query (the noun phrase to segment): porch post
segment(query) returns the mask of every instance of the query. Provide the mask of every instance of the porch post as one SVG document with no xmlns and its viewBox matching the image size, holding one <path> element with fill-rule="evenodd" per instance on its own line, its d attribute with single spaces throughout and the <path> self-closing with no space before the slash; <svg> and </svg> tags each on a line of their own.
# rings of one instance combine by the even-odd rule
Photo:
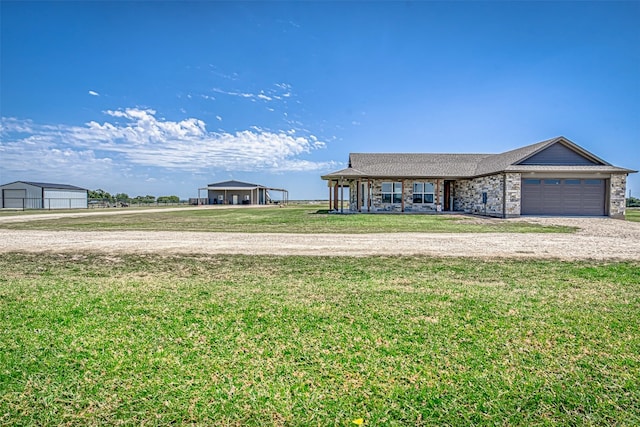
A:
<svg viewBox="0 0 640 427">
<path fill-rule="evenodd" d="M 401 212 L 404 212 L 405 210 L 404 191 L 404 187 L 405 181 L 403 178 L 401 181 Z"/>
<path fill-rule="evenodd" d="M 338 185 L 339 181 L 337 180 L 335 181 L 334 190 L 334 210 L 338 211 Z"/>
<path fill-rule="evenodd" d="M 360 187 L 361 185 L 360 180 L 357 180 L 356 183 L 356 210 L 359 211 L 360 211 L 361 207 L 361 199 L 360 201 L 361 196 L 360 191 Z"/>
<path fill-rule="evenodd" d="M 340 208 L 340 212 L 343 213 L 344 207 L 344 189 L 343 185 L 342 176 L 339 182 L 340 186 L 340 197 L 341 203 Z"/>
<path fill-rule="evenodd" d="M 328 183 L 329 199 L 329 211 L 333 210 L 332 209 L 332 191 L 331 182 L 329 179 Z"/>
</svg>

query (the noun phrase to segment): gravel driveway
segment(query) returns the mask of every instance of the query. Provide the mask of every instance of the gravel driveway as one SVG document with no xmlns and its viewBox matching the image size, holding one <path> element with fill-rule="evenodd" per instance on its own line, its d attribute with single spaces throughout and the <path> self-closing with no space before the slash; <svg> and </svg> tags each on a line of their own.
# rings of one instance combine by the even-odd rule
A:
<svg viewBox="0 0 640 427">
<path fill-rule="evenodd" d="M 525 217 L 505 221 L 524 221 L 533 223 L 577 226 L 581 230 L 573 234 L 553 233 L 437 233 L 333 234 L 263 234 L 243 233 L 116 231 L 97 232 L 22 230 L 0 230 L 0 253 L 15 251 L 38 252 L 77 252 L 90 251 L 107 253 L 218 254 L 345 256 L 390 255 L 422 255 L 485 258 L 550 258 L 570 260 L 640 260 L 640 223 L 602 218 L 574 218 Z M 0 222 L 42 219 L 41 215 L 0 217 Z M 477 218 L 471 221 L 504 221 L 502 220 Z"/>
</svg>

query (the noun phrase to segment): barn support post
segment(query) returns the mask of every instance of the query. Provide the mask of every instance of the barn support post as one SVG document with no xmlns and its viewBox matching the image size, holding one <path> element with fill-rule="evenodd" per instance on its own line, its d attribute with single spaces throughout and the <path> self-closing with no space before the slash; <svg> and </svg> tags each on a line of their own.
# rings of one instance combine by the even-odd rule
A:
<svg viewBox="0 0 640 427">
<path fill-rule="evenodd" d="M 340 207 L 340 213 L 344 213 L 344 189 L 342 176 L 339 182 L 340 188 L 340 202 L 341 200 Z"/>
</svg>

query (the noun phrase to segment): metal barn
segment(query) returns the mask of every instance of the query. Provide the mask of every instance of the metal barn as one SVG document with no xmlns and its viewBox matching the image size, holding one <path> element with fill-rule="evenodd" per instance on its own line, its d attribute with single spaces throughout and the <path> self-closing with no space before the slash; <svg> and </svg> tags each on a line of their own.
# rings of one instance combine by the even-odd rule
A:
<svg viewBox="0 0 640 427">
<path fill-rule="evenodd" d="M 271 203 L 288 203 L 288 190 L 268 187 L 262 185 L 243 182 L 233 180 L 210 184 L 206 187 L 198 189 L 199 193 L 199 200 L 201 200 L 200 191 L 207 191 L 206 204 L 248 205 L 265 205 Z M 272 198 L 271 192 L 277 192 L 281 194 L 281 200 L 277 201 Z"/>
<path fill-rule="evenodd" d="M 35 182 L 19 181 L 6 184 L 0 186 L 0 208 L 27 209 L 69 209 L 88 208 L 87 201 L 88 190 L 71 185 Z"/>
</svg>

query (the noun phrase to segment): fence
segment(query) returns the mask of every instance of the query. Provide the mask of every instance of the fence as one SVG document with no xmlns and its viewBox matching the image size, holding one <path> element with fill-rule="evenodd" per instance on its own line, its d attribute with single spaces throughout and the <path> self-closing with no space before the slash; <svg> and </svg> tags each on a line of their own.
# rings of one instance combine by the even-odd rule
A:
<svg viewBox="0 0 640 427">
<path fill-rule="evenodd" d="M 4 197 L 3 202 L 3 208 L 18 209 L 43 209 L 47 210 L 60 209 L 87 209 L 87 198 L 18 198 Z"/>
</svg>

